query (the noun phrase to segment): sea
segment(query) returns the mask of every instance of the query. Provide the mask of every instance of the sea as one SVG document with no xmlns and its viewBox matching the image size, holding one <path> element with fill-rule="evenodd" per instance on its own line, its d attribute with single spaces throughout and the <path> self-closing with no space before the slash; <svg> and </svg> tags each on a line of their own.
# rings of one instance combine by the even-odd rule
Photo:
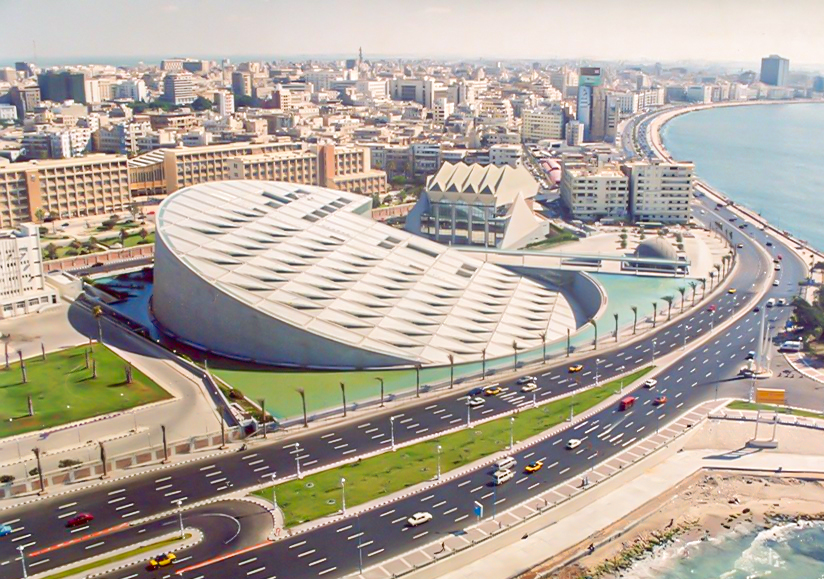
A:
<svg viewBox="0 0 824 579">
<path fill-rule="evenodd" d="M 820 250 L 824 247 L 824 103 L 789 103 L 711 108 L 680 115 L 664 125 L 661 137 L 674 159 L 695 162 L 697 175 L 710 186 L 737 202 L 759 213 L 780 229 L 786 230 Z"/>
<path fill-rule="evenodd" d="M 727 534 L 704 541 L 677 541 L 660 549 L 634 565 L 632 569 L 621 576 L 626 579 L 824 579 L 824 525 L 820 522 L 783 523 L 768 529 L 756 530 L 746 529 L 732 530 Z"/>
</svg>

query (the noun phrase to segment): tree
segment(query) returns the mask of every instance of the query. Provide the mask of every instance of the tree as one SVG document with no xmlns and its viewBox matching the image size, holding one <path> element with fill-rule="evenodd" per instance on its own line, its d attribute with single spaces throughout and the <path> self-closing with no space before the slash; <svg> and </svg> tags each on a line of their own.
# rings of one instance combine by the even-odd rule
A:
<svg viewBox="0 0 824 579">
<path fill-rule="evenodd" d="M 119 236 L 121 244 L 125 246 L 126 239 L 130 236 L 126 230 L 127 229 L 121 229 L 119 233 Z"/>
<path fill-rule="evenodd" d="M 98 340 L 101 345 L 103 341 L 102 338 L 102 323 L 101 319 L 103 315 L 103 311 L 101 306 L 93 306 L 92 313 L 97 323 L 98 329 Z"/>
<path fill-rule="evenodd" d="M 702 287 L 702 299 L 705 297 L 706 287 L 707 278 L 700 278 L 699 281 L 701 283 Z"/>
<path fill-rule="evenodd" d="M 191 103 L 192 109 L 196 111 L 201 111 L 212 110 L 213 106 L 213 102 L 205 97 L 199 96 Z"/>
<path fill-rule="evenodd" d="M 149 235 L 149 233 L 146 228 L 142 228 L 139 232 L 139 237 L 140 235 L 141 239 L 146 240 Z"/>
<path fill-rule="evenodd" d="M 50 243 L 46 246 L 45 250 L 46 258 L 49 260 L 53 260 L 58 258 L 58 252 L 57 247 L 54 243 Z"/>
<path fill-rule="evenodd" d="M 695 281 L 689 281 L 688 284 L 692 291 L 692 305 L 694 308 L 695 304 L 696 294 L 698 283 Z"/>
<path fill-rule="evenodd" d="M 44 220 L 46 215 L 45 212 L 42 207 L 39 207 L 35 210 L 34 215 L 35 221 L 38 223 L 43 223 Z"/>
<path fill-rule="evenodd" d="M 517 341 L 513 340 L 512 345 L 514 353 L 514 364 L 513 368 L 517 368 L 518 360 L 518 351 L 519 347 Z"/>
<path fill-rule="evenodd" d="M 678 290 L 681 296 L 681 301 L 680 305 L 681 309 L 681 312 L 683 312 L 684 306 L 685 296 L 687 289 L 686 287 L 682 286 L 678 288 Z"/>
<path fill-rule="evenodd" d="M 617 343 L 618 339 L 618 327 L 619 315 L 618 313 L 614 313 L 615 327 L 615 340 Z"/>
<path fill-rule="evenodd" d="M 132 220 L 136 220 L 138 215 L 140 214 L 140 208 L 138 204 L 134 202 L 133 202 L 129 204 L 129 211 L 132 216 Z"/>
<path fill-rule="evenodd" d="M 98 241 L 95 236 L 90 236 L 88 240 L 84 244 L 86 248 L 92 250 L 96 249 L 97 243 L 98 245 Z"/>
<path fill-rule="evenodd" d="M 653 318 L 653 328 L 657 327 L 656 326 L 657 316 L 657 302 L 652 302 L 652 303 L 654 311 Z"/>
<path fill-rule="evenodd" d="M 674 296 L 670 295 L 666 295 L 668 296 L 663 296 L 662 298 L 668 305 L 668 314 L 667 321 L 671 320 L 671 313 L 672 305 L 674 301 Z"/>
<path fill-rule="evenodd" d="M 379 193 L 375 192 L 374 192 L 371 197 L 372 197 L 372 208 L 376 208 L 380 207 L 381 203 L 381 201 Z"/>
<path fill-rule="evenodd" d="M 638 307 L 633 305 L 630 308 L 633 313 L 634 317 L 633 326 L 633 335 L 637 334 L 636 333 L 637 321 L 638 311 Z"/>
</svg>

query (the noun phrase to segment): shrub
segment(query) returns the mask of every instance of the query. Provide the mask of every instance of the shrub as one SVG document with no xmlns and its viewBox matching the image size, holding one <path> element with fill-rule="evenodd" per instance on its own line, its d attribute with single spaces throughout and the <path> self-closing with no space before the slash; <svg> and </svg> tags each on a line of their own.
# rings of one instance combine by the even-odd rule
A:
<svg viewBox="0 0 824 579">
<path fill-rule="evenodd" d="M 28 471 L 29 476 L 34 476 L 38 475 L 39 470 L 36 467 Z"/>
<path fill-rule="evenodd" d="M 82 464 L 81 461 L 73 459 L 64 459 L 60 461 L 59 460 L 58 467 L 61 468 L 67 468 L 75 466 Z"/>
<path fill-rule="evenodd" d="M 0 482 L 1 484 L 5 484 L 12 483 L 15 479 L 16 478 L 12 475 L 4 474 L 5 475 L 0 475 Z"/>
<path fill-rule="evenodd" d="M 229 397 L 233 399 L 238 400 L 244 399 L 244 396 L 240 390 L 232 388 L 229 392 Z"/>
</svg>

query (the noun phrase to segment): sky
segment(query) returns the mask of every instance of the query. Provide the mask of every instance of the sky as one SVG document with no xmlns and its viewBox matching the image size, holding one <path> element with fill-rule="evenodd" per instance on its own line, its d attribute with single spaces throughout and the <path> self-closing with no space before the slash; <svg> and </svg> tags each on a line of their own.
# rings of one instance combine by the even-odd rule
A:
<svg viewBox="0 0 824 579">
<path fill-rule="evenodd" d="M 207 57 L 258 55 L 274 59 L 298 55 L 355 55 L 361 45 L 366 57 L 413 57 L 483 59 L 561 59 L 642 62 L 733 62 L 756 70 L 763 56 L 775 53 L 790 59 L 792 68 L 824 68 L 824 0 L 261 0 L 0 0 L 0 63 L 37 59 L 53 63 L 112 62 L 120 58 L 176 56 Z"/>
</svg>

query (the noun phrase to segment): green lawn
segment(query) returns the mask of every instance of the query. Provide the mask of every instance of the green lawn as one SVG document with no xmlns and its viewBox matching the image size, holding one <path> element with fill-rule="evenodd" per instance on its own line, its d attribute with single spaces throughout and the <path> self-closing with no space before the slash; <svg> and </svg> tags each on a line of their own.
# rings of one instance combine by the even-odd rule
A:
<svg viewBox="0 0 824 579">
<path fill-rule="evenodd" d="M 137 233 L 133 233 L 125 238 L 125 242 L 123 242 L 123 247 L 132 247 L 137 245 L 144 239 Z M 109 247 L 116 243 L 121 243 L 120 236 L 101 240 L 101 243 Z M 146 244 L 152 244 L 155 240 L 155 232 L 149 232 L 146 238 Z"/>
<path fill-rule="evenodd" d="M 284 513 L 286 526 L 292 526 L 340 511 L 341 490 L 340 479 L 346 478 L 346 505 L 357 505 L 401 490 L 408 487 L 434 478 L 437 471 L 437 445 L 442 446 L 441 463 L 443 473 L 507 448 L 509 443 L 510 418 L 506 417 L 465 430 L 337 468 L 325 471 L 277 486 L 277 500 Z M 562 422 L 569 417 L 571 402 L 574 407 L 576 415 L 596 405 L 614 394 L 621 384 L 628 385 L 652 370 L 651 366 L 633 373 L 625 378 L 537 408 L 523 411 L 518 414 L 513 427 L 515 441 L 525 440 Z M 271 487 L 254 493 L 269 500 L 273 499 Z"/>
<path fill-rule="evenodd" d="M 760 404 L 743 401 L 732 401 L 727 407 L 734 410 L 761 410 L 791 415 L 815 418 L 824 418 L 824 413 L 817 413 L 780 406 L 767 404 Z"/>
<path fill-rule="evenodd" d="M 93 358 L 97 364 L 97 378 L 92 378 L 92 370 L 85 368 L 85 351 L 89 346 L 82 346 L 48 354 L 44 363 L 39 356 L 25 361 L 29 381 L 24 385 L 19 362 L 12 363 L 9 370 L 0 369 L 0 437 L 4 437 L 63 424 L 128 408 L 171 397 L 167 392 L 137 369 L 133 369 L 133 383 L 127 385 L 125 381 L 125 361 L 103 345 L 95 344 L 93 348 Z M 28 418 L 27 395 L 32 395 L 35 415 Z"/>
</svg>

